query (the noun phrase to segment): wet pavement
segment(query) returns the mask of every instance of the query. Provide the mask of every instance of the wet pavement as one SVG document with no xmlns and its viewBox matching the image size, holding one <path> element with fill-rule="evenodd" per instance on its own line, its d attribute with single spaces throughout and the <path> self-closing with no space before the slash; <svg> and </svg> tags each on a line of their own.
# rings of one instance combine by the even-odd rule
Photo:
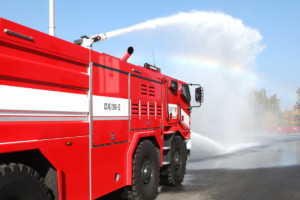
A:
<svg viewBox="0 0 300 200">
<path fill-rule="evenodd" d="M 288 166 L 290 167 L 276 168 L 269 168 L 247 169 L 242 170 L 234 169 L 196 170 L 189 170 L 185 181 L 182 185 L 174 187 L 163 187 L 157 199 L 158 200 L 238 200 L 300 200 L 300 192 L 299 188 L 300 184 L 300 166 Z"/>
<path fill-rule="evenodd" d="M 194 159 L 190 160 L 187 167 L 187 172 L 184 181 L 181 185 L 173 187 L 161 187 L 157 200 L 243 200 L 300 200 L 300 134 L 282 134 L 280 135 L 255 135 L 248 137 L 249 145 L 245 144 L 244 147 L 229 153 Z"/>
<path fill-rule="evenodd" d="M 227 148 L 213 142 L 208 143 L 217 147 L 217 151 L 209 150 L 210 154 L 195 152 L 196 148 L 192 149 L 194 155 L 188 162 L 186 175 L 182 184 L 174 187 L 170 187 L 164 186 L 159 188 L 160 192 L 156 200 L 300 200 L 300 133 L 298 134 L 287 134 L 267 135 L 259 134 L 246 136 L 245 141 Z M 121 199 L 112 194 L 99 199 Z M 205 145 L 205 150 L 209 147 Z M 217 152 L 216 154 L 210 152 Z"/>
<path fill-rule="evenodd" d="M 242 169 L 274 167 L 279 167 L 295 165 L 300 165 L 300 134 L 287 134 L 285 135 L 259 135 L 253 136 L 247 139 L 248 141 L 247 143 L 236 145 L 240 147 L 236 150 L 230 153 L 218 155 L 214 155 L 197 159 L 191 159 L 188 163 L 187 169 L 215 169 L 219 168 L 236 169 Z"/>
</svg>

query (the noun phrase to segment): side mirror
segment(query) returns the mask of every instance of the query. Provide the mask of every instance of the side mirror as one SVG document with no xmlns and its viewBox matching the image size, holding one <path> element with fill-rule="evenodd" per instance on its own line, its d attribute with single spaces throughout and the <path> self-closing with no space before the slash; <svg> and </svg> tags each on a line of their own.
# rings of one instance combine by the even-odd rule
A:
<svg viewBox="0 0 300 200">
<path fill-rule="evenodd" d="M 204 99 L 203 91 L 203 87 L 199 87 L 195 89 L 195 101 L 199 103 L 203 103 Z"/>
<path fill-rule="evenodd" d="M 195 107 L 201 107 L 201 103 L 203 103 L 204 99 L 203 90 L 203 86 L 202 88 L 200 84 L 190 84 L 188 85 L 195 86 L 200 86 L 196 88 L 195 89 L 195 101 L 200 104 L 196 106 L 192 106 L 188 107 L 188 110 L 190 110 Z"/>
</svg>

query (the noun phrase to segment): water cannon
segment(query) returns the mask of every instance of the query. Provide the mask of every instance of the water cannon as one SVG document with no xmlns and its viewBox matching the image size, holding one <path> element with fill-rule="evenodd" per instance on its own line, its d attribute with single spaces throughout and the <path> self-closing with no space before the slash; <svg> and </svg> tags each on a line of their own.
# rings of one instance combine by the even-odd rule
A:
<svg viewBox="0 0 300 200">
<path fill-rule="evenodd" d="M 76 40 L 74 40 L 74 43 L 81 46 L 88 48 L 91 48 L 93 44 L 99 42 L 103 41 L 107 39 L 107 35 L 105 33 L 101 33 L 101 34 L 94 35 L 89 37 L 85 35 L 81 36 L 81 38 Z"/>
</svg>

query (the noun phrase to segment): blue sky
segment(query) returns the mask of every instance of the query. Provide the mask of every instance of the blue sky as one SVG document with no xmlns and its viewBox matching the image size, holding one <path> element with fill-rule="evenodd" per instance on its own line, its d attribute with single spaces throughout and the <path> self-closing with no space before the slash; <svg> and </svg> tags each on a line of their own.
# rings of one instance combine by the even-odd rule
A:
<svg viewBox="0 0 300 200">
<path fill-rule="evenodd" d="M 300 87 L 300 65 L 298 61 L 300 54 L 300 28 L 298 20 L 300 19 L 300 1 L 293 1 L 289 0 L 285 1 L 277 0 L 270 1 L 264 0 L 209 0 L 205 1 L 199 0 L 189 0 L 183 1 L 169 0 L 159 1 L 155 0 L 149 1 L 139 1 L 135 0 L 123 1 L 112 0 L 108 1 L 92 0 L 81 1 L 77 0 L 57 0 L 55 5 L 56 17 L 55 21 L 56 25 L 56 36 L 69 41 L 73 41 L 82 35 L 91 35 L 127 27 L 152 19 L 173 15 L 179 12 L 188 12 L 193 10 L 221 12 L 231 16 L 242 20 L 244 25 L 258 30 L 263 37 L 262 43 L 267 46 L 259 55 L 256 60 L 256 71 L 259 76 L 258 83 L 258 89 L 262 88 L 266 88 L 269 95 L 276 93 L 282 101 L 281 105 L 282 109 L 291 108 L 296 99 L 295 91 Z M 8 1 L 3 1 L 0 8 L 0 17 L 2 17 L 44 32 L 48 33 L 48 0 L 28 0 L 24 1 L 16 0 L 10 0 Z M 112 42 L 111 45 L 119 45 Z"/>
</svg>

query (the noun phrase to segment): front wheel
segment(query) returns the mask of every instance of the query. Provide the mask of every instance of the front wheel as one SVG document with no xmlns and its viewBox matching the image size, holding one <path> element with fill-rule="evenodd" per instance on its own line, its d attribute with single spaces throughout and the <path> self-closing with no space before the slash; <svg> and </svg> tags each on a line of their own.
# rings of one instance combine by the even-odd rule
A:
<svg viewBox="0 0 300 200">
<path fill-rule="evenodd" d="M 132 181 L 132 186 L 128 190 L 128 199 L 133 200 L 154 200 L 158 194 L 159 176 L 160 161 L 160 157 L 156 148 L 152 142 L 148 140 L 143 140 L 138 146 L 133 158 Z"/>
<path fill-rule="evenodd" d="M 35 171 L 31 168 L 27 166 L 20 164 L 11 163 L 7 165 L 5 164 L 0 165 L 0 194 L 1 200 L 49 200 L 52 198 L 49 192 L 48 187 L 44 183 L 43 178 L 40 177 L 39 173 Z"/>
</svg>

